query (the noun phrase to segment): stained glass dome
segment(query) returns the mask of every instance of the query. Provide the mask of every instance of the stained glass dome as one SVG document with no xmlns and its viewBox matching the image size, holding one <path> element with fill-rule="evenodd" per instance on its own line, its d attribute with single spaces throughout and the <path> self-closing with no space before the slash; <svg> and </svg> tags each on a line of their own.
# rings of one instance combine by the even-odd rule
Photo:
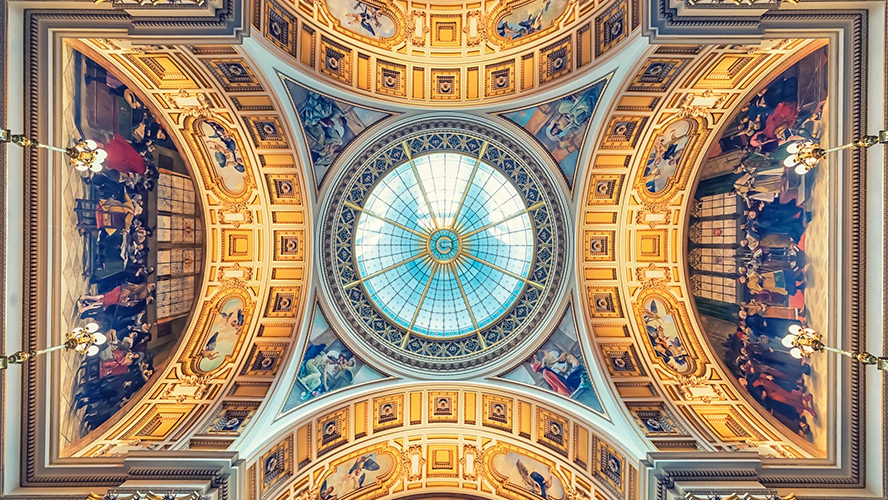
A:
<svg viewBox="0 0 888 500">
<path fill-rule="evenodd" d="M 435 118 L 403 125 L 370 142 L 341 171 L 327 198 L 321 242 L 324 287 L 345 331 L 344 340 L 371 356 L 381 356 L 414 374 L 438 372 L 469 376 L 509 360 L 505 355 L 518 349 L 527 354 L 548 320 L 553 322 L 555 307 L 565 290 L 566 228 L 564 202 L 540 157 L 494 128 L 460 119 Z"/>
<path fill-rule="evenodd" d="M 453 153 L 434 153 L 410 160 L 386 174 L 373 188 L 367 198 L 356 227 L 354 252 L 359 278 L 354 284 L 363 286 L 375 306 L 392 321 L 414 333 L 436 337 L 451 337 L 475 333 L 492 323 L 510 309 L 528 283 L 542 288 L 528 278 L 533 256 L 533 233 L 529 212 L 515 186 L 501 173 L 475 158 Z"/>
</svg>

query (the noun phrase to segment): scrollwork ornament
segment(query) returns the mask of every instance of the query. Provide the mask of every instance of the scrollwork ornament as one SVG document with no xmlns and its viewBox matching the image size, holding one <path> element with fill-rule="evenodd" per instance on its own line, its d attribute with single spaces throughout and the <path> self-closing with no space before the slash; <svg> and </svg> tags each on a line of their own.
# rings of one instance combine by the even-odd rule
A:
<svg viewBox="0 0 888 500">
<path fill-rule="evenodd" d="M 235 263 L 231 266 L 223 267 L 219 268 L 218 280 L 219 284 L 225 289 L 235 289 L 246 290 L 246 283 L 253 279 L 253 267 L 243 266 L 239 263 Z"/>
<path fill-rule="evenodd" d="M 659 267 L 650 262 L 649 266 L 636 268 L 635 272 L 636 280 L 640 282 L 642 286 L 642 290 L 655 289 L 664 290 L 666 284 L 672 281 L 672 276 L 670 268 L 666 267 Z M 658 272 L 662 273 L 663 277 L 657 277 L 647 278 L 647 272 Z"/>
<path fill-rule="evenodd" d="M 589 496 L 583 493 L 572 488 L 568 488 L 567 492 L 568 496 L 568 500 L 590 500 Z"/>
<path fill-rule="evenodd" d="M 463 454 L 458 463 L 462 466 L 463 474 L 463 479 L 469 481 L 474 481 L 483 476 L 483 463 L 480 452 L 477 447 L 470 445 L 464 445 Z M 473 458 L 471 461 L 472 469 L 472 473 L 467 472 L 469 463 L 468 457 L 470 454 Z"/>
<path fill-rule="evenodd" d="M 715 101 L 710 105 L 694 105 L 693 103 L 697 97 L 708 98 L 712 97 L 716 95 L 712 90 L 708 89 L 699 95 L 692 93 L 688 93 L 683 99 L 679 107 L 678 115 L 682 117 L 707 118 L 711 121 L 713 120 L 712 111 L 721 107 L 727 99 L 727 95 L 723 94 L 719 94 Z"/>
<path fill-rule="evenodd" d="M 467 13 L 467 24 L 462 30 L 466 37 L 466 42 L 468 46 L 477 46 L 488 39 L 487 34 L 486 24 L 488 20 L 487 16 L 480 10 L 474 10 Z M 471 36 L 470 22 L 472 18 L 477 18 L 476 23 L 476 36 Z"/>
<path fill-rule="evenodd" d="M 230 224 L 235 228 L 239 228 L 241 224 L 248 224 L 253 222 L 252 212 L 245 202 L 238 202 L 234 203 L 228 202 L 224 202 L 222 208 L 218 210 L 221 221 L 225 223 Z M 237 217 L 228 218 L 232 215 L 241 216 Z"/>
<path fill-rule="evenodd" d="M 173 398 L 180 404 L 190 398 L 198 400 L 202 398 L 210 382 L 209 376 L 187 375 L 177 383 L 168 385 L 161 397 L 167 399 Z M 174 395 L 172 393 L 181 388 L 196 388 L 192 391 L 187 391 Z M 189 392 L 191 393 L 189 397 Z"/>
<path fill-rule="evenodd" d="M 404 469 L 403 473 L 407 481 L 416 481 L 422 479 L 423 469 L 426 463 L 426 460 L 423 455 L 421 445 L 413 445 L 401 453 L 402 462 Z M 413 457 L 416 456 L 416 472 L 413 471 Z"/>
<path fill-rule="evenodd" d="M 237 289 L 244 290 L 246 287 L 246 280 L 239 278 L 225 278 L 219 281 L 220 285 L 222 285 L 223 289 L 231 290 L 232 289 Z"/>
<path fill-rule="evenodd" d="M 206 94 L 200 92 L 194 93 L 188 92 L 181 88 L 177 93 L 165 94 L 161 94 L 161 96 L 169 108 L 179 110 L 183 115 L 195 118 L 208 118 L 216 115 L 210 108 L 209 99 Z M 180 104 L 180 100 L 187 100 L 192 99 L 196 100 L 199 104 L 187 105 L 184 106 Z"/>
<path fill-rule="evenodd" d="M 700 401 L 707 404 L 715 400 L 723 400 L 727 399 L 726 395 L 722 389 L 716 384 L 712 383 L 704 377 L 693 375 L 681 376 L 678 380 L 681 395 L 687 401 Z M 712 394 L 694 394 L 693 388 L 707 388 Z"/>
<path fill-rule="evenodd" d="M 672 214 L 672 210 L 668 208 L 665 203 L 660 203 L 654 204 L 650 203 L 646 203 L 636 212 L 635 223 L 641 225 L 647 224 L 652 229 L 660 225 L 667 225 L 671 224 Z M 662 219 L 652 219 L 648 220 L 648 215 L 658 215 L 662 216 Z"/>
<path fill-rule="evenodd" d="M 91 493 L 85 500 L 202 500 L 207 497 L 196 491 L 192 490 L 185 492 L 176 492 L 175 490 L 162 493 L 157 493 L 150 491 L 144 493 L 139 491 L 131 492 L 121 492 L 118 488 L 109 489 L 104 493 Z"/>
</svg>

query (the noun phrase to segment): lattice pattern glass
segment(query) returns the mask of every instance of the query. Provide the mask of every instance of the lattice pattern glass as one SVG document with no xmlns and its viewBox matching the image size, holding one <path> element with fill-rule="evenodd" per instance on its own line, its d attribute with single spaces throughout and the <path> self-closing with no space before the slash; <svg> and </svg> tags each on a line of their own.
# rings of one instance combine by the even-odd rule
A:
<svg viewBox="0 0 888 500">
<path fill-rule="evenodd" d="M 454 337 L 473 333 L 493 323 L 510 309 L 526 286 L 540 286 L 528 278 L 534 256 L 534 237 L 529 212 L 515 186 L 501 173 L 476 159 L 453 153 L 434 153 L 416 158 L 392 170 L 374 186 L 361 210 L 354 239 L 355 261 L 360 278 L 352 286 L 363 286 L 374 305 L 390 320 L 414 333 L 434 337 Z"/>
</svg>

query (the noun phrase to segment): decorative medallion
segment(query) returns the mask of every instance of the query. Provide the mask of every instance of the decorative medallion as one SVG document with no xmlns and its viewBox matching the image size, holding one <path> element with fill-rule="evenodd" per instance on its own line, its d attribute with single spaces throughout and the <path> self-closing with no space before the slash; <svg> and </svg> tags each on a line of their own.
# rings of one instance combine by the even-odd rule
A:
<svg viewBox="0 0 888 500">
<path fill-rule="evenodd" d="M 495 129 L 461 120 L 437 119 L 404 126 L 372 143 L 344 172 L 331 193 L 323 231 L 324 281 L 343 317 L 363 342 L 401 365 L 427 372 L 475 370 L 500 358 L 539 330 L 559 295 L 564 277 L 566 224 L 560 199 L 540 160 Z"/>
</svg>

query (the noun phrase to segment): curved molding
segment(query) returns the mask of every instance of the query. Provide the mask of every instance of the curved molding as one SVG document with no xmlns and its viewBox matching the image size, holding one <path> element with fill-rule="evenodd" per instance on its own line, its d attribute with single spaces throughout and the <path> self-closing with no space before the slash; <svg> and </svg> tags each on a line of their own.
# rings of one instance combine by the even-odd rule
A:
<svg viewBox="0 0 888 500">
<path fill-rule="evenodd" d="M 534 398 L 510 388 L 463 384 L 457 389 L 445 382 L 413 382 L 381 389 L 368 387 L 340 401 L 317 407 L 271 435 L 263 433 L 264 442 L 247 455 L 248 500 L 291 492 L 285 498 L 317 497 L 326 476 L 340 464 L 349 465 L 382 444 L 398 449 L 404 468 L 392 493 L 409 492 L 415 488 L 448 488 L 452 492 L 473 488 L 477 492 L 479 481 L 496 486 L 496 495 L 524 499 L 537 498 L 528 493 L 525 485 L 505 482 L 503 471 L 491 471 L 489 459 L 498 454 L 513 452 L 549 466 L 568 489 L 582 496 L 569 498 L 592 498 L 597 494 L 608 499 L 637 499 L 639 459 L 625 449 L 621 439 L 586 420 L 581 414 L 567 414 L 559 404 Z M 266 474 L 263 464 L 271 456 L 287 458 L 287 467 Z M 422 435 L 415 432 L 416 426 L 422 426 Z"/>
<path fill-rule="evenodd" d="M 323 238 L 319 249 L 325 288 L 335 306 L 334 313 L 372 349 L 397 362 L 408 372 L 414 371 L 421 377 L 444 372 L 460 378 L 475 376 L 497 369 L 491 362 L 504 354 L 526 344 L 531 336 L 547 323 L 554 312 L 551 307 L 562 296 L 565 284 L 566 244 L 565 236 L 566 226 L 564 202 L 551 179 L 553 167 L 547 168 L 520 143 L 476 117 L 456 118 L 451 115 L 446 118 L 419 115 L 409 122 L 382 132 L 341 169 L 320 213 L 327 213 L 323 223 Z M 545 282 L 542 292 L 527 286 L 515 306 L 496 322 L 479 331 L 475 349 L 468 345 L 476 338 L 471 336 L 448 341 L 410 336 L 421 340 L 414 350 L 412 342 L 404 343 L 404 332 L 382 316 L 356 286 L 346 293 L 344 286 L 357 278 L 350 249 L 346 249 L 340 234 L 352 234 L 357 215 L 344 202 L 360 205 L 372 182 L 405 160 L 403 144 L 412 144 L 414 156 L 430 152 L 461 152 L 472 158 L 482 154 L 485 162 L 494 166 L 517 186 L 530 206 L 537 206 L 534 213 L 537 232 L 536 253 L 530 274 Z M 436 349 L 442 353 L 469 352 L 458 356 L 433 356 Z"/>
</svg>

